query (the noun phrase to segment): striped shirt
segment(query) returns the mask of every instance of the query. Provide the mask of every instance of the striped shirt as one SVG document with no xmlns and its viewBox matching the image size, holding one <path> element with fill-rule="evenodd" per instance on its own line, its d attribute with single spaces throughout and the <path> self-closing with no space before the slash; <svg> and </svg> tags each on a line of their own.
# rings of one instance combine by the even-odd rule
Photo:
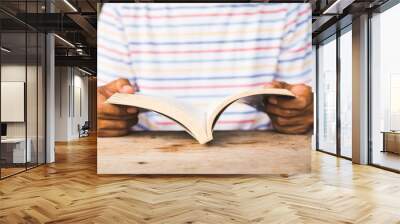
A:
<svg viewBox="0 0 400 224">
<path fill-rule="evenodd" d="M 311 84 L 312 65 L 311 28 L 311 9 L 309 4 L 296 3 L 284 4 L 260 3 L 105 3 L 98 22 L 98 86 L 119 78 L 127 78 L 144 94 L 174 97 L 197 105 L 204 106 L 238 92 L 261 86 L 273 80 L 284 81 L 290 83 L 302 83 Z M 228 130 L 271 129 L 270 119 L 267 114 L 243 103 L 233 103 L 221 116 L 216 125 L 216 130 Z M 147 112 L 139 114 L 139 121 L 134 130 L 183 130 L 178 125 L 164 116 L 151 112 Z"/>
</svg>

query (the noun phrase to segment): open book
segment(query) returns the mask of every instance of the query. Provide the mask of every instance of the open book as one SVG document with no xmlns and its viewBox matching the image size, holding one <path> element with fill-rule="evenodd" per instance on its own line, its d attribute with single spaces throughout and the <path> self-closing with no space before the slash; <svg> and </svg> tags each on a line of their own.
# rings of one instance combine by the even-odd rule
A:
<svg viewBox="0 0 400 224">
<path fill-rule="evenodd" d="M 267 96 L 276 95 L 292 97 L 294 96 L 291 92 L 285 89 L 265 88 L 258 88 L 238 93 L 227 97 L 219 102 L 212 104 L 205 108 L 186 103 L 173 98 L 144 95 L 139 93 L 131 94 L 116 93 L 107 100 L 107 103 L 121 105 L 132 106 L 153 111 L 168 117 L 176 122 L 180 125 L 201 144 L 207 143 L 213 139 L 212 132 L 218 118 L 227 107 L 236 101 L 243 98 L 263 95 Z"/>
</svg>

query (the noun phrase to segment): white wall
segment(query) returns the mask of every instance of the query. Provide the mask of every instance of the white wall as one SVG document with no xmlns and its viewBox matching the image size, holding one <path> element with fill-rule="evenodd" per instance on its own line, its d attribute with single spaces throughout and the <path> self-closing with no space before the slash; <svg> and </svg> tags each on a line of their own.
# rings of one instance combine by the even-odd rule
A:
<svg viewBox="0 0 400 224">
<path fill-rule="evenodd" d="M 25 78 L 26 72 L 26 68 L 28 73 L 27 102 L 27 112 L 28 128 L 32 128 L 32 130 L 36 130 L 36 125 L 37 115 L 32 111 L 36 112 L 37 101 L 36 96 L 36 79 L 31 78 L 30 74 L 36 74 L 36 66 L 29 66 L 25 67 L 25 65 L 11 64 L 6 64 L 1 66 L 1 81 L 11 81 L 26 82 Z M 7 129 L 7 133 L 8 137 L 25 137 L 25 122 L 8 122 Z M 7 110 L 7 108 L 2 108 L 2 110 Z M 28 129 L 28 136 L 30 132 Z"/>
<path fill-rule="evenodd" d="M 56 67 L 55 76 L 56 76 L 55 107 L 55 141 L 67 141 L 79 138 L 78 125 L 83 125 L 88 119 L 88 78 L 81 72 L 78 69 L 70 67 Z"/>
<path fill-rule="evenodd" d="M 79 135 L 77 126 L 79 125 L 83 125 L 85 121 L 88 121 L 88 78 L 81 75 L 83 74 L 79 72 L 77 76 L 76 71 L 78 70 L 75 70 L 74 80 L 73 85 L 74 85 L 73 92 L 74 96 L 72 96 L 74 100 L 73 104 L 74 106 L 72 109 L 73 120 L 72 118 L 71 122 L 72 130 L 71 134 L 76 137 Z"/>
<path fill-rule="evenodd" d="M 69 112 L 68 110 L 69 106 L 68 102 L 69 98 L 68 94 L 69 90 L 68 90 L 70 82 L 69 72 L 69 68 L 65 67 L 56 67 L 55 70 L 55 141 L 67 141 L 68 139 L 69 126 L 68 123 Z"/>
<path fill-rule="evenodd" d="M 45 141 L 44 136 L 45 132 L 44 104 L 44 76 L 42 72 L 42 68 L 35 65 L 34 66 L 14 63 L 15 64 L 3 64 L 1 67 L 1 81 L 11 81 L 24 82 L 26 85 L 26 107 L 22 108 L 24 114 L 26 109 L 27 120 L 22 122 L 7 122 L 7 137 L 12 138 L 24 138 L 25 134 L 29 140 L 30 146 L 32 153 L 33 162 L 36 162 L 36 158 L 39 159 L 38 163 L 43 163 L 44 159 Z M 10 110 L 10 108 L 1 108 L 1 110 Z M 38 157 L 36 155 L 36 153 L 40 153 Z"/>
</svg>

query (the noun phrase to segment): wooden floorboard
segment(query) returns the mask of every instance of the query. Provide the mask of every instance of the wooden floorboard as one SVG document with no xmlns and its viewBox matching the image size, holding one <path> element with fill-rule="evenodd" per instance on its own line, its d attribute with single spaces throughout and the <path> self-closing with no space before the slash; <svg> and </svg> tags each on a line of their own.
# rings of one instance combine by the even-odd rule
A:
<svg viewBox="0 0 400 224">
<path fill-rule="evenodd" d="M 72 142 L 68 144 L 57 144 L 56 153 L 56 163 L 39 167 L 21 174 L 0 181 L 0 223 L 174 223 L 353 223 L 400 223 L 400 175 L 368 166 L 353 165 L 350 161 L 336 158 L 319 152 L 312 152 L 312 172 L 308 174 L 286 176 L 272 175 L 251 176 L 244 175 L 192 176 L 194 175 L 156 176 L 96 175 L 96 138 L 85 138 L 80 141 Z"/>
</svg>

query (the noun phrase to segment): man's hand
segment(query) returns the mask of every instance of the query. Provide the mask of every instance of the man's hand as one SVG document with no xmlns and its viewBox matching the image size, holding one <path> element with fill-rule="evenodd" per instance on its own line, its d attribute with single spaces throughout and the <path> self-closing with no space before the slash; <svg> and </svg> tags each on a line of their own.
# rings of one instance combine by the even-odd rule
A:
<svg viewBox="0 0 400 224">
<path fill-rule="evenodd" d="M 135 91 L 135 89 L 130 83 L 127 79 L 119 79 L 97 88 L 97 100 L 98 122 L 98 136 L 103 137 L 120 136 L 128 134 L 131 127 L 138 122 L 138 109 L 134 107 L 121 106 L 105 103 L 106 100 L 115 93 L 119 92 L 122 93 L 129 93 L 133 94 Z"/>
<path fill-rule="evenodd" d="M 309 86 L 302 84 L 296 84 L 292 85 L 284 82 L 273 81 L 265 86 L 267 88 L 282 88 L 286 89 L 290 91 L 297 97 L 291 98 L 275 96 L 271 96 L 265 99 L 266 111 L 270 117 L 273 125 L 275 129 L 279 132 L 289 134 L 300 134 L 308 132 L 312 128 L 313 124 L 313 94 L 311 89 Z"/>
</svg>

